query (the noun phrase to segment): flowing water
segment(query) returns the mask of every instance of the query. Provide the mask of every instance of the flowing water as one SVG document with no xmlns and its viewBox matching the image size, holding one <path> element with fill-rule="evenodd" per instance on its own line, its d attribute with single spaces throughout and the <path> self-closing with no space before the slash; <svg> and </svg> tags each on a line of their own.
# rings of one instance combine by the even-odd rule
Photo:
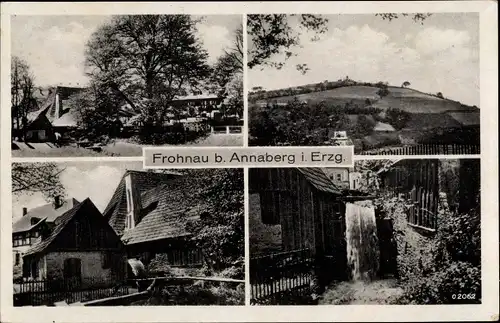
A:
<svg viewBox="0 0 500 323">
<path fill-rule="evenodd" d="M 346 221 L 347 261 L 350 271 L 352 281 L 369 281 L 376 277 L 379 267 L 379 260 L 380 256 L 375 214 L 375 209 L 371 206 L 367 207 L 351 203 L 346 203 L 346 213 L 345 217 Z"/>
</svg>

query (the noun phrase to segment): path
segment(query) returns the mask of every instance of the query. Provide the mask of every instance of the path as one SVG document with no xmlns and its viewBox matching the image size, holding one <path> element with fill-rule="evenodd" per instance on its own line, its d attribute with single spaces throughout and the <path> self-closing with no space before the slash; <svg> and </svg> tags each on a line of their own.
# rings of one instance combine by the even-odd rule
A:
<svg viewBox="0 0 500 323">
<path fill-rule="evenodd" d="M 376 304 L 380 305 L 385 304 L 391 304 L 402 295 L 403 291 L 398 285 L 397 280 L 393 279 L 384 279 L 370 282 L 357 281 L 341 282 L 328 288 L 324 294 L 323 294 L 319 303 L 321 305 L 351 305 L 372 304 Z"/>
</svg>

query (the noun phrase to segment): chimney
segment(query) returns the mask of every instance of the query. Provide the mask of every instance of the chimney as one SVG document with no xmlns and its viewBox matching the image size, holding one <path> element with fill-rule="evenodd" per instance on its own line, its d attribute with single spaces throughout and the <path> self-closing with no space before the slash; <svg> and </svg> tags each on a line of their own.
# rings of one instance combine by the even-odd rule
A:
<svg viewBox="0 0 500 323">
<path fill-rule="evenodd" d="M 54 205 L 56 209 L 62 206 L 62 200 L 60 196 L 55 196 L 54 199 Z"/>
<path fill-rule="evenodd" d="M 23 207 L 22 210 L 22 215 L 25 216 L 28 212 L 28 211 L 27 207 Z"/>
</svg>

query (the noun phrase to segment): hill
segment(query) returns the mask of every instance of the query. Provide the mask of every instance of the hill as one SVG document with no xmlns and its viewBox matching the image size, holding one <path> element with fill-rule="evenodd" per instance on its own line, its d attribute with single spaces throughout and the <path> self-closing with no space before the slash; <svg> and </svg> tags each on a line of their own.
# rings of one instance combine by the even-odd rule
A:
<svg viewBox="0 0 500 323">
<path fill-rule="evenodd" d="M 352 106 L 356 105 L 361 108 L 369 106 L 383 110 L 391 108 L 396 108 L 411 113 L 440 113 L 448 111 L 479 111 L 478 107 L 471 107 L 452 100 L 421 92 L 410 88 L 406 88 L 384 85 L 380 83 L 369 85 L 358 85 L 361 83 L 357 83 L 352 85 L 339 85 L 335 88 L 305 93 L 299 93 L 304 91 L 305 87 L 299 88 L 298 94 L 292 94 L 293 89 L 288 89 L 256 93 L 251 93 L 249 96 L 250 101 L 261 106 L 269 103 L 274 104 L 285 104 L 296 99 L 309 104 L 324 102 L 329 105 L 340 106 L 348 105 Z M 380 89 L 385 87 L 388 92 L 384 97 L 379 95 Z M 279 92 L 289 93 L 292 95 L 273 96 Z M 315 89 L 307 86 L 308 91 Z"/>
</svg>

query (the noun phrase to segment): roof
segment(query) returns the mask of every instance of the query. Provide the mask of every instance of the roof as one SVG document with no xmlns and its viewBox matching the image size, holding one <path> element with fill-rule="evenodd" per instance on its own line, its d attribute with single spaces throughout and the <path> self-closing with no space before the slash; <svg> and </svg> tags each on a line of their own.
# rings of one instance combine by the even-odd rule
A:
<svg viewBox="0 0 500 323">
<path fill-rule="evenodd" d="M 44 239 L 40 241 L 40 243 L 34 245 L 24 254 L 27 255 L 34 254 L 42 252 L 46 250 L 49 246 L 56 238 L 58 235 L 83 206 L 89 204 L 93 204 L 88 197 L 82 202 L 76 205 L 72 208 L 68 210 L 57 218 L 54 222 L 55 225 L 50 233 L 50 235 Z"/>
<path fill-rule="evenodd" d="M 169 181 L 175 176 L 179 176 L 182 174 L 171 171 L 163 171 L 162 173 L 141 171 L 127 170 L 124 174 L 103 213 L 108 222 L 118 235 L 122 234 L 125 228 L 125 219 L 126 215 L 120 207 L 122 205 L 126 205 L 125 184 L 125 179 L 130 173 L 133 177 L 133 180 L 136 190 L 141 194 L 146 191 L 163 184 L 168 180 Z"/>
<path fill-rule="evenodd" d="M 467 111 L 465 112 L 448 112 L 448 116 L 449 114 L 453 119 L 459 123 L 464 126 L 479 125 L 480 123 L 480 112 L 472 111 Z"/>
<path fill-rule="evenodd" d="M 71 109 L 71 110 L 62 115 L 61 117 L 53 120 L 52 125 L 55 127 L 76 127 L 77 123 L 74 109 Z"/>
<path fill-rule="evenodd" d="M 336 185 L 335 185 L 333 181 L 329 179 L 325 172 L 320 168 L 297 168 L 298 171 L 304 175 L 304 176 L 311 185 L 320 191 L 329 193 L 338 194 L 342 193 L 340 188 Z"/>
<path fill-rule="evenodd" d="M 377 122 L 374 128 L 374 131 L 395 131 L 395 128 L 391 125 L 387 123 L 385 123 L 378 121 L 380 122 Z"/>
<path fill-rule="evenodd" d="M 143 209 L 148 211 L 134 228 L 123 232 L 122 241 L 128 245 L 150 241 L 181 237 L 191 235 L 186 229 L 186 225 L 188 221 L 198 219 L 202 208 L 199 201 L 194 201 L 189 193 L 189 188 L 185 186 L 190 182 L 180 181 L 176 181 L 181 184 L 184 183 L 184 190 L 173 183 L 165 184 L 142 193 L 141 198 Z"/>
<path fill-rule="evenodd" d="M 376 173 L 376 174 L 380 174 L 386 172 L 393 166 L 398 163 L 404 159 L 394 159 L 390 160 L 387 160 L 384 164 Z"/>
<path fill-rule="evenodd" d="M 80 203 L 80 202 L 73 198 L 63 200 L 63 205 L 55 210 L 53 203 L 43 205 L 32 209 L 25 215 L 13 224 L 13 233 L 17 233 L 24 232 L 31 230 L 43 220 L 47 222 L 53 222 L 60 216 Z M 38 222 L 32 225 L 30 219 L 35 218 L 41 219 Z"/>
<path fill-rule="evenodd" d="M 173 100 L 173 102 L 178 102 L 190 100 L 198 100 L 217 99 L 223 99 L 218 96 L 219 95 L 207 94 L 203 94 L 199 95 L 189 95 L 181 97 L 179 97 Z"/>
</svg>

